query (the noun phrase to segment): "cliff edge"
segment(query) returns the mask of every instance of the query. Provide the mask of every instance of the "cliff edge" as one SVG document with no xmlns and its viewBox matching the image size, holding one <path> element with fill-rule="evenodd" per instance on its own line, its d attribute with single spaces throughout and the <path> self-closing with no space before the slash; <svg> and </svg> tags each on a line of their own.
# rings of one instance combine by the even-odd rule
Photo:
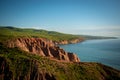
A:
<svg viewBox="0 0 120 80">
<path fill-rule="evenodd" d="M 51 40 L 46 39 L 42 38 L 18 38 L 16 39 L 7 41 L 7 47 L 14 48 L 16 47 L 21 49 L 22 50 L 26 51 L 32 54 L 36 54 L 41 56 L 45 56 L 50 58 L 55 59 L 62 61 L 71 62 L 80 62 L 79 58 L 75 55 L 77 54 L 66 52 L 61 48 L 59 46 L 55 45 L 53 41 Z"/>
</svg>

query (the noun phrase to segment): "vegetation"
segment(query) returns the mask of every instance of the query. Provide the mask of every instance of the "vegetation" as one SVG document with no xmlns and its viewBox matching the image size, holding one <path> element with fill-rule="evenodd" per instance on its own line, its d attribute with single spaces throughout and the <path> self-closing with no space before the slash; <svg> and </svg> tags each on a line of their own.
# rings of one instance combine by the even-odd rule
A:
<svg viewBox="0 0 120 80">
<path fill-rule="evenodd" d="M 78 35 L 65 34 L 57 32 L 51 31 L 42 30 L 30 29 L 23 29 L 11 27 L 2 27 L 1 25 L 0 30 L 0 80 L 34 80 L 43 79 L 43 77 L 47 80 L 120 80 L 120 71 L 114 69 L 110 67 L 103 65 L 99 63 L 85 63 L 87 62 L 81 63 L 83 62 L 77 63 L 70 63 L 60 62 L 53 60 L 50 59 L 46 57 L 39 56 L 36 54 L 30 54 L 26 52 L 22 51 L 17 48 L 9 48 L 4 45 L 3 44 L 4 41 L 15 38 L 22 37 L 30 37 L 45 38 L 50 39 L 54 41 L 69 40 L 75 39 L 78 38 L 86 38 L 86 40 L 88 36 L 86 37 Z"/>
<path fill-rule="evenodd" d="M 40 30 L 32 29 L 24 29 L 12 27 L 2 27 L 1 25 L 0 30 L 0 35 L 1 39 L 0 40 L 3 41 L 9 39 L 21 37 L 31 37 L 42 38 L 46 38 L 54 41 L 69 40 L 76 39 L 80 37 L 81 36 L 69 34 L 65 34 L 53 31 Z"/>
<path fill-rule="evenodd" d="M 55 41 L 59 41 L 57 42 L 64 40 L 69 40 L 67 41 L 77 39 L 79 38 L 84 39 L 105 39 L 116 38 L 114 37 L 108 37 L 94 36 L 82 35 L 78 35 L 66 34 L 53 31 L 48 31 L 40 29 L 41 30 L 35 29 L 27 29 L 17 28 L 8 26 L 4 27 L 6 26 L 0 26 L 0 42 L 7 41 L 5 40 L 21 37 L 31 37 L 40 38 L 44 38 Z"/>
<path fill-rule="evenodd" d="M 99 63 L 80 63 L 71 63 L 59 62 L 52 60 L 51 60 L 48 58 L 43 57 L 32 54 L 26 53 L 28 52 L 20 51 L 19 49 L 15 48 L 7 48 L 1 44 L 0 47 L 0 75 L 5 75 L 4 77 L 0 77 L 0 80 L 19 80 L 26 80 L 26 77 L 31 74 L 32 75 L 38 74 L 37 73 L 42 71 L 48 73 L 50 74 L 48 75 L 53 75 L 54 79 L 57 80 L 104 80 L 119 80 L 120 78 L 120 71 L 118 71 L 112 68 L 106 66 Z M 36 71 L 32 71 L 32 67 L 34 70 L 34 67 L 36 67 Z M 30 79 L 33 80 L 33 78 Z"/>
</svg>

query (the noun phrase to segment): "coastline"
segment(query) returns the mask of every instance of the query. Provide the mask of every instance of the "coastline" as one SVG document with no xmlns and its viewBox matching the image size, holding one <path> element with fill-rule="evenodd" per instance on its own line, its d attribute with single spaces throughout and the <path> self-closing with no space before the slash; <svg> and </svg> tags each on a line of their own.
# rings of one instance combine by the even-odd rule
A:
<svg viewBox="0 0 120 80">
<path fill-rule="evenodd" d="M 79 39 L 69 40 L 64 40 L 57 42 L 55 41 L 54 43 L 57 45 L 61 45 L 74 44 L 83 42 L 91 40 L 102 40 L 115 39 L 120 39 L 117 37 L 114 37 L 110 38 L 103 38 L 91 39 L 83 39 L 79 38 L 81 39 L 77 38 Z"/>
<path fill-rule="evenodd" d="M 119 43 L 119 38 L 115 39 L 101 39 L 97 40 L 99 39 L 93 40 L 87 40 L 81 43 L 73 44 L 63 45 L 59 45 L 59 46 L 68 52 L 72 52 L 76 53 L 81 60 L 81 62 L 97 62 L 102 63 L 106 65 L 110 66 L 116 69 L 119 69 L 120 71 L 119 62 L 119 57 L 120 53 L 119 55 L 120 49 L 119 51 L 120 45 L 119 47 L 120 41 Z"/>
</svg>

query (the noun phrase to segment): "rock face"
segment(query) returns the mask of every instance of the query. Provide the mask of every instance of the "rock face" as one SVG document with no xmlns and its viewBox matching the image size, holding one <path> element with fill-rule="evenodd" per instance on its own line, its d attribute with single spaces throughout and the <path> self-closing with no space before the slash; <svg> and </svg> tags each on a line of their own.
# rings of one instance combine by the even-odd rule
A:
<svg viewBox="0 0 120 80">
<path fill-rule="evenodd" d="M 37 54 L 41 56 L 44 56 L 59 60 L 63 61 L 72 62 L 80 62 L 79 58 L 78 58 L 75 54 L 66 52 L 62 49 L 56 45 L 50 40 L 45 39 L 41 38 L 17 38 L 19 39 L 12 40 L 7 42 L 7 46 L 11 48 L 17 47 L 21 49 L 22 50 L 29 52 L 33 54 Z"/>
<path fill-rule="evenodd" d="M 72 44 L 84 41 L 84 39 L 82 38 L 76 38 L 78 39 L 68 40 L 63 40 L 59 42 L 54 42 L 57 44 Z"/>
</svg>

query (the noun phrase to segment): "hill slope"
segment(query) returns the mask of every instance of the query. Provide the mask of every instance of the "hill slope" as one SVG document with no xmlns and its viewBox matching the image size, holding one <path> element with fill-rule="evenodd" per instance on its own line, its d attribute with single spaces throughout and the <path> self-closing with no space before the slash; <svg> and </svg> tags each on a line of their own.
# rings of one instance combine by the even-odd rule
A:
<svg viewBox="0 0 120 80">
<path fill-rule="evenodd" d="M 40 30 L 34 29 L 26 29 L 11 27 L 2 27 L 1 25 L 0 30 L 0 34 L 1 40 L 9 39 L 14 38 L 23 37 L 27 37 L 42 38 L 46 38 L 50 40 L 56 41 L 69 40 L 80 38 L 82 39 L 84 38 L 77 35 L 67 34 L 65 34 L 53 31 Z"/>
<path fill-rule="evenodd" d="M 120 80 L 120 71 L 118 71 L 114 69 L 98 63 L 70 63 L 60 62 L 48 59 L 48 58 L 37 56 L 38 55 L 29 54 L 16 48 L 7 48 L 2 45 L 0 45 L 0 80 Z"/>
<path fill-rule="evenodd" d="M 0 39 L 1 37 L 0 42 L 3 42 L 9 39 L 24 37 L 32 38 L 30 37 L 37 38 L 45 38 L 56 42 L 56 44 L 64 44 L 75 43 L 83 41 L 87 39 L 87 40 L 90 39 L 112 39 L 110 38 L 115 39 L 115 37 L 110 37 L 96 36 L 81 35 L 78 35 L 66 34 L 53 31 L 48 31 L 40 29 L 39 30 L 37 29 L 23 29 L 25 28 L 21 29 L 23 28 L 18 28 L 7 26 L 0 26 Z"/>
</svg>

